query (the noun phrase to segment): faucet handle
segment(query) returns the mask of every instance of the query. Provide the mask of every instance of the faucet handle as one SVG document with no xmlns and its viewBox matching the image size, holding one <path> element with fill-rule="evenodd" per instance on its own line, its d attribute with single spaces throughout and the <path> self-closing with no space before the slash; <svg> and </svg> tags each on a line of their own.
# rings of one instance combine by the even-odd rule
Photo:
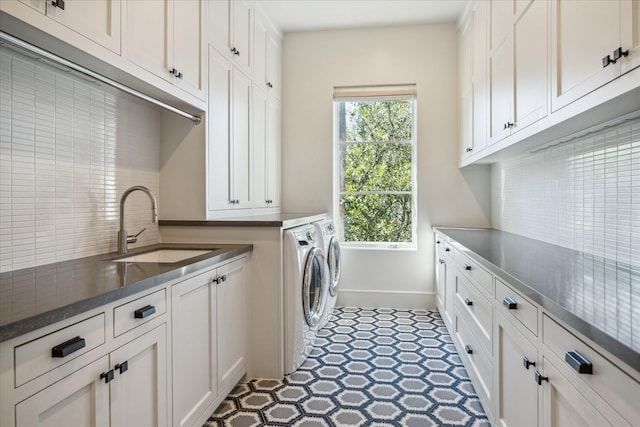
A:
<svg viewBox="0 0 640 427">
<path fill-rule="evenodd" d="M 127 238 L 127 243 L 136 243 L 137 241 L 138 236 L 140 236 L 146 229 L 146 227 L 144 227 L 144 228 L 134 235 L 128 235 Z"/>
</svg>

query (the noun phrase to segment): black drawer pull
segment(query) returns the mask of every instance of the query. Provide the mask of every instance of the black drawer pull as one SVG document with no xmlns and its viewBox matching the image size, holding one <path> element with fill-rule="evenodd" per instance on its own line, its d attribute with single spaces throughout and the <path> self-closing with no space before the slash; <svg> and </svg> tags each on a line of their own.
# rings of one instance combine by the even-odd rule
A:
<svg viewBox="0 0 640 427">
<path fill-rule="evenodd" d="M 473 305 L 473 301 L 468 298 L 465 298 L 465 303 L 467 306 L 471 306 Z"/>
<path fill-rule="evenodd" d="M 509 309 L 510 310 L 518 309 L 517 308 L 517 303 L 514 299 L 510 297 L 507 297 L 503 299 L 503 305 Z"/>
<path fill-rule="evenodd" d="M 535 374 L 535 382 L 540 386 L 541 386 L 543 381 L 547 381 L 548 383 L 549 379 L 548 376 L 544 376 L 538 371 L 536 371 Z"/>
<path fill-rule="evenodd" d="M 155 307 L 151 305 L 147 305 L 147 306 L 141 308 L 137 310 L 135 310 L 134 314 L 134 318 L 138 319 L 142 319 L 156 313 Z"/>
<path fill-rule="evenodd" d="M 105 373 L 101 373 L 100 378 L 101 379 L 103 379 L 104 377 L 105 383 L 108 383 L 114 379 L 114 371 L 113 369 Z"/>
<path fill-rule="evenodd" d="M 448 252 L 452 249 L 449 248 L 445 248 L 445 251 Z"/>
<path fill-rule="evenodd" d="M 66 356 L 85 347 L 86 344 L 84 339 L 78 336 L 58 345 L 54 346 L 52 349 L 52 357 L 57 358 L 61 358 Z"/>
<path fill-rule="evenodd" d="M 587 359 L 581 355 L 578 351 L 574 350 L 575 351 L 570 351 L 565 354 L 565 361 L 580 374 L 592 374 L 592 363 Z"/>
<path fill-rule="evenodd" d="M 464 267 L 465 270 L 470 271 L 472 268 L 472 266 L 467 264 L 465 264 Z"/>
<path fill-rule="evenodd" d="M 473 350 L 471 346 L 469 345 L 465 345 L 465 352 L 468 354 L 472 354 L 473 352 Z"/>
<path fill-rule="evenodd" d="M 531 361 L 526 357 L 528 356 L 524 356 L 523 359 L 523 366 L 528 370 L 530 366 L 536 366 L 536 362 L 535 361 Z"/>
</svg>

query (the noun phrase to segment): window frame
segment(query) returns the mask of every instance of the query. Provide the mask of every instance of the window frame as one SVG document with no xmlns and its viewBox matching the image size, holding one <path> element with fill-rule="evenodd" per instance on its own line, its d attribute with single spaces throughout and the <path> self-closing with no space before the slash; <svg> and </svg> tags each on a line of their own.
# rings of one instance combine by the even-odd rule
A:
<svg viewBox="0 0 640 427">
<path fill-rule="evenodd" d="M 417 93 L 397 95 L 392 94 L 386 95 L 377 94 L 370 96 L 334 96 L 333 105 L 333 214 L 337 235 L 343 247 L 370 250 L 417 250 L 417 221 L 418 215 L 417 208 L 417 121 L 418 117 L 417 104 Z M 346 145 L 379 144 L 405 144 L 411 146 L 411 191 L 375 191 L 355 192 L 341 191 L 340 184 L 340 177 L 343 172 L 343 162 L 340 156 L 340 148 L 342 144 Z M 345 241 L 344 219 L 341 214 L 341 198 L 346 194 L 411 194 L 411 242 L 375 242 L 367 241 L 359 242 Z M 412 139 L 408 141 L 367 141 L 361 142 L 349 141 L 341 142 L 339 135 L 339 110 L 338 103 L 343 102 L 377 102 L 394 100 L 410 101 L 412 105 Z"/>
</svg>

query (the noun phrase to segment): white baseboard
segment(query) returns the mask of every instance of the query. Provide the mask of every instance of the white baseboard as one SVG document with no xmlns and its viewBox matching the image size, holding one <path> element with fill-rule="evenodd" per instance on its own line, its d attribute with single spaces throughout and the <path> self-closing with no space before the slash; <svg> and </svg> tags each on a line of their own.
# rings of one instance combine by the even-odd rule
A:
<svg viewBox="0 0 640 427">
<path fill-rule="evenodd" d="M 371 308 L 419 309 L 436 310 L 436 296 L 435 292 L 394 291 L 390 290 L 382 291 L 378 290 L 340 289 L 338 295 L 336 305 L 341 306 Z"/>
</svg>

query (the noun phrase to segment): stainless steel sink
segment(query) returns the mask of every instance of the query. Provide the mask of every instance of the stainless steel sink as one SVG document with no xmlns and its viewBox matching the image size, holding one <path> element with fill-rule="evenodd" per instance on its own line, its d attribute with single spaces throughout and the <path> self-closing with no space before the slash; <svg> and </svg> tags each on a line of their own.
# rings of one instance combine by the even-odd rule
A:
<svg viewBox="0 0 640 427">
<path fill-rule="evenodd" d="M 213 251 L 215 248 L 213 249 L 202 250 L 182 249 L 159 249 L 152 251 L 143 253 L 135 254 L 129 256 L 113 259 L 109 261 L 116 262 L 163 263 L 174 263 L 199 256 Z"/>
</svg>

